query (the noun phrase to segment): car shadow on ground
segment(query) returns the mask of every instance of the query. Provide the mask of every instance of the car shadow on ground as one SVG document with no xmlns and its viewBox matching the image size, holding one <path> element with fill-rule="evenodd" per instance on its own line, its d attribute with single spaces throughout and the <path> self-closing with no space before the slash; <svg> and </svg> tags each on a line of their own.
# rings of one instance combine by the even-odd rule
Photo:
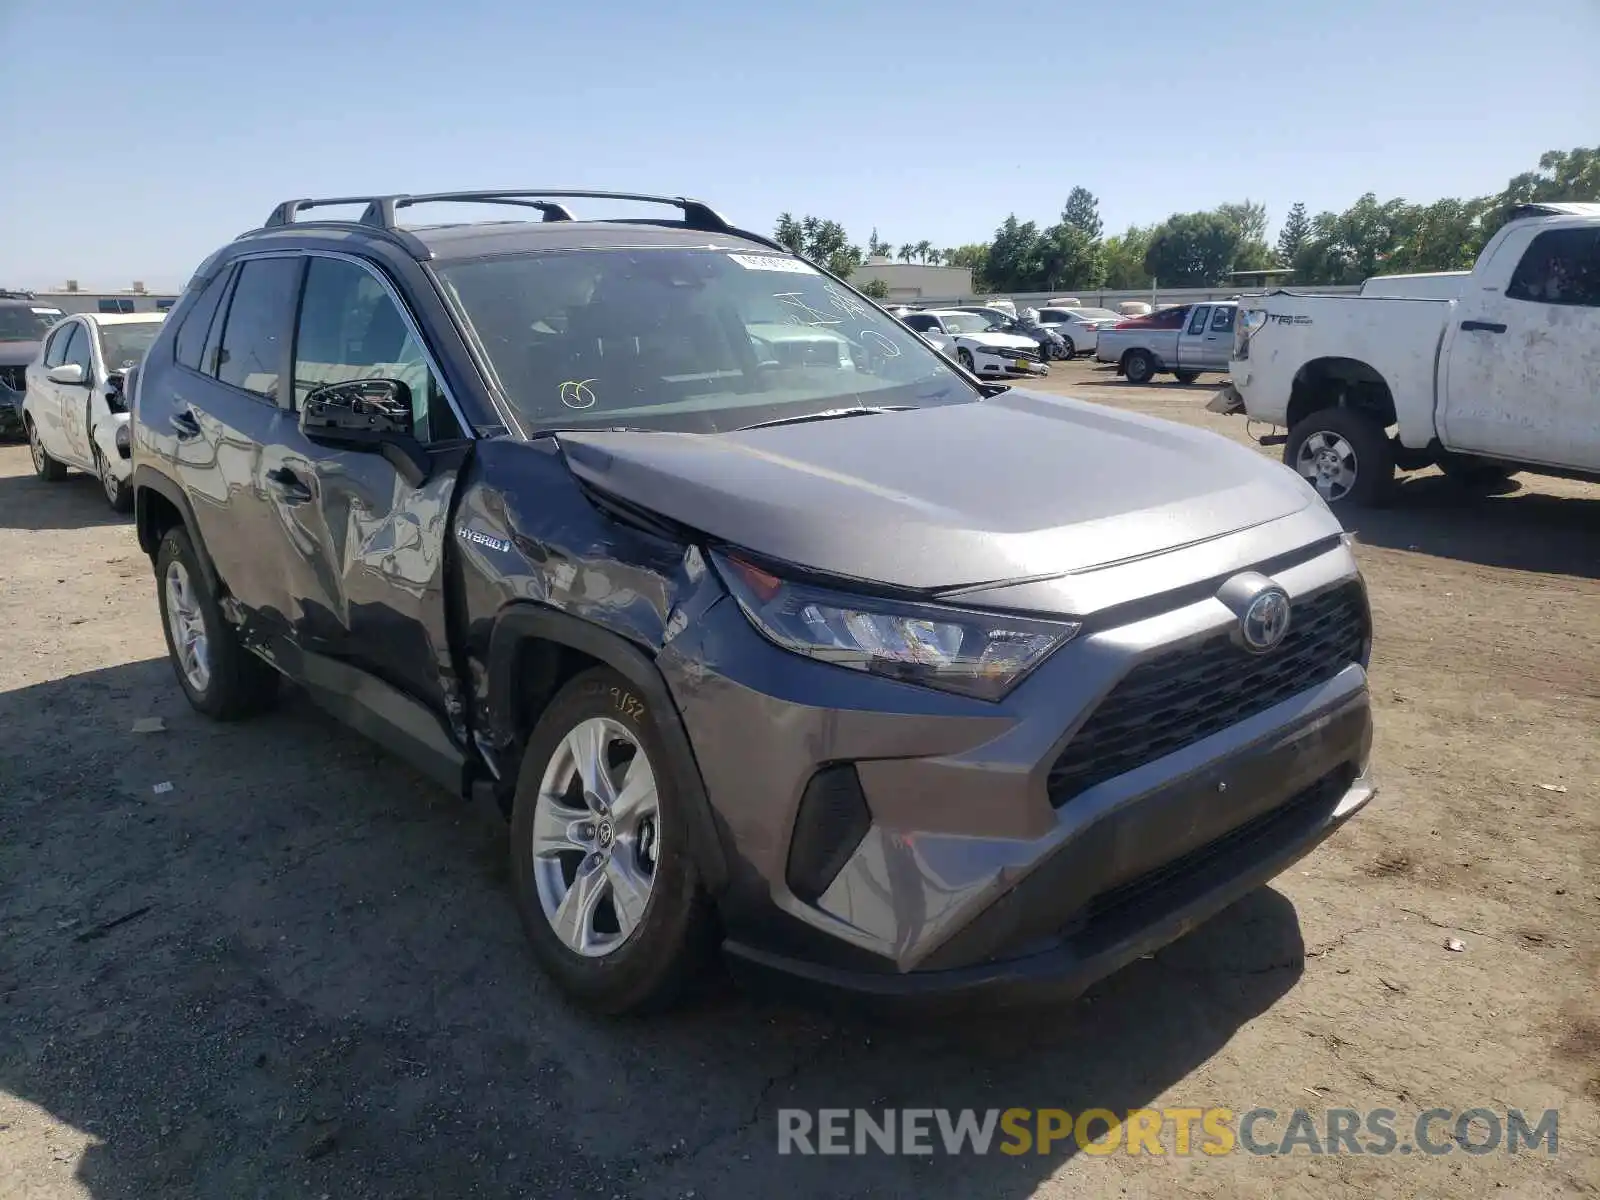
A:
<svg viewBox="0 0 1600 1200">
<path fill-rule="evenodd" d="M 1569 575 L 1589 579 L 1600 579 L 1600 496 L 1578 497 L 1539 490 L 1544 480 L 1527 476 L 1520 487 L 1494 495 L 1474 494 L 1438 472 L 1401 477 L 1388 504 L 1382 508 L 1341 512 L 1341 522 L 1365 544 L 1415 552 L 1513 570 Z"/>
<path fill-rule="evenodd" d="M 505 828 L 421 780 L 371 744 L 329 722 L 289 688 L 276 711 L 249 724 L 211 724 L 187 709 L 165 660 L 149 659 L 0 694 L 0 877 L 8 880 L 0 963 L 0 1105 L 26 1100 L 88 1140 L 75 1175 L 92 1196 L 297 1194 L 301 1195 L 826 1196 L 861 1193 L 1022 1198 L 1063 1163 L 1069 1146 L 1018 1156 L 810 1158 L 778 1156 L 778 1109 L 1140 1108 L 1187 1077 L 1297 982 L 1305 950 L 1293 906 L 1263 888 L 1173 946 L 1106 981 L 1080 1001 L 1051 1008 L 981 1012 L 953 1020 L 843 1016 L 714 983 L 688 1008 L 645 1020 L 605 1021 L 567 1006 L 532 965 L 505 886 Z M 22 1162 L 14 1129 L 0 1132 L 0 1158 Z M 1179 1094 L 1182 1105 L 1240 1102 L 1245 1098 Z M 153 715 L 165 730 L 134 735 L 133 722 Z"/>
<path fill-rule="evenodd" d="M 90 474 L 74 471 L 63 481 L 46 482 L 30 472 L 25 475 L 0 475 L 0 527 L 29 531 L 86 528 L 98 526 L 132 523 L 132 516 L 115 513 L 110 507 L 100 481 Z"/>
</svg>

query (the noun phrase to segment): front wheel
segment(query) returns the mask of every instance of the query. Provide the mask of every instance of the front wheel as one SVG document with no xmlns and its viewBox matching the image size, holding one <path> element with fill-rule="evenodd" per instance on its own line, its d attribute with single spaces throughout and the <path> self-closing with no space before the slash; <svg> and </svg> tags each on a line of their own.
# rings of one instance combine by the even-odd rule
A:
<svg viewBox="0 0 1600 1200">
<path fill-rule="evenodd" d="M 1128 352 L 1123 359 L 1124 374 L 1129 383 L 1139 384 L 1148 383 L 1156 373 L 1156 364 L 1154 358 L 1147 351 L 1135 349 Z"/>
<path fill-rule="evenodd" d="M 1493 491 L 1504 487 L 1518 469 L 1509 465 L 1467 457 L 1446 456 L 1440 463 L 1441 470 L 1452 482 L 1465 489 Z"/>
<path fill-rule="evenodd" d="M 1291 429 L 1285 443 L 1283 461 L 1307 480 L 1328 505 L 1377 506 L 1384 502 L 1392 489 L 1395 470 L 1395 447 L 1378 419 L 1358 410 L 1342 407 L 1319 410 L 1302 419 Z"/>
<path fill-rule="evenodd" d="M 664 1008 L 699 971 L 711 945 L 710 912 L 692 856 L 686 802 L 676 782 L 650 707 L 623 675 L 602 666 L 575 677 L 553 699 L 528 739 L 519 774 L 511 822 L 511 869 L 519 913 L 536 958 L 561 989 L 579 1003 L 610 1015 Z"/>
<path fill-rule="evenodd" d="M 58 482 L 67 478 L 67 466 L 53 458 L 43 446 L 35 423 L 31 417 L 25 418 L 25 429 L 34 470 L 40 479 L 51 482 Z"/>
<path fill-rule="evenodd" d="M 128 483 L 118 478 L 110 462 L 96 445 L 94 452 L 96 471 L 109 504 L 113 511 L 122 514 L 130 512 L 133 506 L 132 490 Z"/>
<path fill-rule="evenodd" d="M 1067 360 L 1074 358 L 1077 352 L 1075 344 L 1071 338 L 1063 336 L 1064 348 L 1062 352 L 1062 357 Z"/>
<path fill-rule="evenodd" d="M 962 367 L 972 373 L 976 373 L 975 362 L 974 358 L 971 352 L 965 348 L 958 348 L 958 361 Z"/>
<path fill-rule="evenodd" d="M 1191 370 L 1182 370 L 1174 372 L 1178 383 L 1184 385 L 1189 385 L 1194 383 L 1200 376 L 1200 372 Z"/>
</svg>

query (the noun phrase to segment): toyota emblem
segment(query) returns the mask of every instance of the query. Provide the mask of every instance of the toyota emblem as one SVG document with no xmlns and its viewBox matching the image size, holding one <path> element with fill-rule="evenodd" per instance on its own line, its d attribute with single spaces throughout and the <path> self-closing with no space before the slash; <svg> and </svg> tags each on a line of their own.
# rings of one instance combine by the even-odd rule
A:
<svg viewBox="0 0 1600 1200">
<path fill-rule="evenodd" d="M 1268 588 L 1253 598 L 1240 619 L 1240 633 L 1244 645 L 1253 652 L 1264 653 L 1279 645 L 1288 631 L 1291 613 L 1289 596 L 1281 588 Z"/>
</svg>

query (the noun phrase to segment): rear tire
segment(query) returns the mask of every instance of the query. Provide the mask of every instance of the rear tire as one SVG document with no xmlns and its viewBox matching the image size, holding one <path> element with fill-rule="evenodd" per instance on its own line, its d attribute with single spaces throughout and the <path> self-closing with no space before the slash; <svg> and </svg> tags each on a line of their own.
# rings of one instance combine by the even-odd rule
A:
<svg viewBox="0 0 1600 1200">
<path fill-rule="evenodd" d="M 1385 503 L 1392 491 L 1395 473 L 1394 444 L 1376 418 L 1356 409 L 1338 407 L 1319 410 L 1300 420 L 1290 431 L 1284 446 L 1283 461 L 1314 486 L 1329 506 L 1375 507 Z"/>
<path fill-rule="evenodd" d="M 1150 382 L 1156 373 L 1156 364 L 1154 358 L 1147 351 L 1136 349 L 1127 352 L 1123 359 L 1123 372 L 1128 382 L 1135 384 L 1145 384 Z"/>
<path fill-rule="evenodd" d="M 1188 370 L 1174 372 L 1177 382 L 1182 385 L 1192 385 L 1199 377 L 1201 372 Z"/>
<path fill-rule="evenodd" d="M 64 464 L 53 458 L 43 446 L 34 422 L 30 416 L 25 418 L 25 431 L 35 472 L 40 479 L 50 482 L 59 482 L 67 478 L 68 469 Z"/>
<path fill-rule="evenodd" d="M 178 527 L 166 532 L 155 559 L 158 600 L 170 657 L 176 676 L 191 705 L 198 711 L 217 720 L 236 720 L 251 716 L 270 706 L 278 693 L 278 671 L 244 647 L 235 628 L 225 619 L 185 529 Z"/>
<path fill-rule="evenodd" d="M 702 971 L 714 944 L 712 914 L 693 856 L 687 804 L 649 707 L 624 675 L 602 666 L 577 675 L 550 702 L 527 741 L 518 777 L 511 822 L 511 873 L 517 907 L 536 959 L 561 990 L 585 1008 L 613 1015 L 651 1011 L 669 1006 Z"/>
</svg>

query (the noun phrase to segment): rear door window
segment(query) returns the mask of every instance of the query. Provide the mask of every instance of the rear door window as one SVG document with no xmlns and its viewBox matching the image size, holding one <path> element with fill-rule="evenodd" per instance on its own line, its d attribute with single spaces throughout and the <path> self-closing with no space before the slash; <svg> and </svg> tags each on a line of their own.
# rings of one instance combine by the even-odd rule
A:
<svg viewBox="0 0 1600 1200">
<path fill-rule="evenodd" d="M 1218 306 L 1215 311 L 1211 324 L 1211 331 L 1216 332 L 1229 332 L 1233 329 L 1236 311 L 1233 306 Z"/>
<path fill-rule="evenodd" d="M 287 363 L 291 324 L 304 259 L 297 258 L 267 258 L 244 261 L 241 265 L 224 324 L 218 353 L 216 375 L 220 381 L 275 401 Z"/>
<path fill-rule="evenodd" d="M 1590 307 L 1600 307 L 1600 229 L 1590 226 L 1546 231 L 1535 237 L 1519 263 L 1506 290 L 1509 299 L 1548 304 Z"/>
<path fill-rule="evenodd" d="M 178 363 L 193 370 L 209 372 L 214 363 L 203 363 L 203 354 L 211 327 L 232 269 L 222 269 L 202 290 L 194 305 L 189 308 L 178 331 L 175 344 L 175 355 Z"/>
<path fill-rule="evenodd" d="M 1189 335 L 1197 335 L 1204 332 L 1211 310 L 1210 306 L 1199 306 L 1194 311 L 1192 318 L 1189 323 L 1187 331 Z"/>
</svg>

